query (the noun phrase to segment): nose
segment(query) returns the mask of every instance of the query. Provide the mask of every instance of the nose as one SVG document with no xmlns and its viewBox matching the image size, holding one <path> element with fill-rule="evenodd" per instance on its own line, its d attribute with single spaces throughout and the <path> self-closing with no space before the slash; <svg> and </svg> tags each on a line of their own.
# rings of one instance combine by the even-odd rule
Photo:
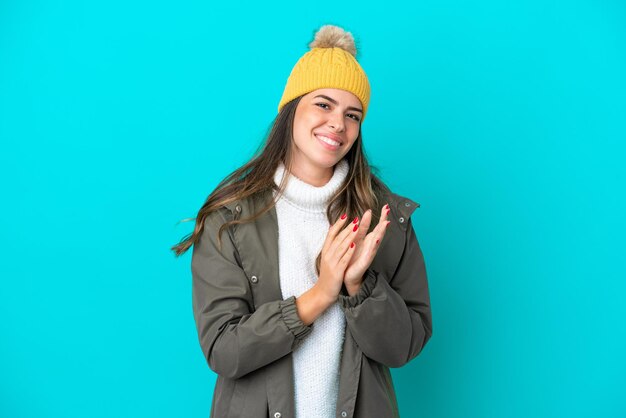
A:
<svg viewBox="0 0 626 418">
<path fill-rule="evenodd" d="M 345 123 L 343 118 L 343 114 L 338 114 L 334 112 L 329 116 L 329 124 L 328 122 L 329 127 L 330 127 L 338 132 L 343 132 L 345 129 Z"/>
</svg>

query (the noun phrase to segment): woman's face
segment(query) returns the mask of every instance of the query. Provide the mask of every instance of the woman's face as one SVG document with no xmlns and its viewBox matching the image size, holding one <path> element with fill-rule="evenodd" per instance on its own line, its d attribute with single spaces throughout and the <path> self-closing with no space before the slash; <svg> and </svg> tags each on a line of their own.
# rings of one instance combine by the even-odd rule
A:
<svg viewBox="0 0 626 418">
<path fill-rule="evenodd" d="M 296 107 L 293 130 L 294 144 L 293 163 L 294 171 L 305 171 L 310 176 L 317 172 L 326 172 L 344 157 L 356 140 L 359 133 L 362 114 L 362 106 L 360 101 L 354 94 L 344 90 L 332 88 L 326 88 L 313 91 L 303 96 Z"/>
</svg>

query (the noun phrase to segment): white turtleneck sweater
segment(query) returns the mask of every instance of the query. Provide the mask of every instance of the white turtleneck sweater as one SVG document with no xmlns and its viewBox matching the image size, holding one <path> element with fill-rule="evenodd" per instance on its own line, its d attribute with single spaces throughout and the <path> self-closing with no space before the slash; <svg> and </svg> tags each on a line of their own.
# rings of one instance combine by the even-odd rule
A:
<svg viewBox="0 0 626 418">
<path fill-rule="evenodd" d="M 315 260 L 322 247 L 330 226 L 326 216 L 327 207 L 331 197 L 341 186 L 347 176 L 349 167 L 347 161 L 341 160 L 335 167 L 333 176 L 325 186 L 315 187 L 290 174 L 285 191 L 276 204 L 278 227 L 279 271 L 281 292 L 284 299 L 293 296 L 298 297 L 311 288 L 317 281 Z M 326 418 L 334 416 L 339 388 L 339 367 L 345 331 L 345 316 L 338 302 L 329 307 L 313 324 L 312 330 L 293 351 L 296 418 Z M 285 172 L 285 166 L 281 163 L 274 176 L 275 183 L 279 185 Z"/>
</svg>

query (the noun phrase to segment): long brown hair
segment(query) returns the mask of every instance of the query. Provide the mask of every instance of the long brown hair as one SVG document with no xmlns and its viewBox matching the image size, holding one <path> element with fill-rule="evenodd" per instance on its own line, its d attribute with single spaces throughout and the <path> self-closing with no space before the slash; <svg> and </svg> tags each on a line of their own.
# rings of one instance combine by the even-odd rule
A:
<svg viewBox="0 0 626 418">
<path fill-rule="evenodd" d="M 291 167 L 293 144 L 293 124 L 296 108 L 302 96 L 300 96 L 285 105 L 276 117 L 263 147 L 257 151 L 250 161 L 224 178 L 208 197 L 196 216 L 194 231 L 186 236 L 177 244 L 170 248 L 179 256 L 183 254 L 198 241 L 202 233 L 207 215 L 228 203 L 271 190 L 278 190 L 278 196 L 265 207 L 251 217 L 229 221 L 223 224 L 217 232 L 217 239 L 221 249 L 221 235 L 224 230 L 232 225 L 253 222 L 275 206 L 275 202 L 285 189 L 287 176 L 284 176 L 281 184 L 277 186 L 274 182 L 274 174 L 280 163 L 285 164 L 286 172 L 291 172 Z M 377 224 L 380 216 L 381 204 L 379 197 L 384 190 L 388 190 L 382 181 L 372 171 L 378 172 L 377 168 L 369 164 L 362 142 L 361 128 L 359 134 L 348 153 L 344 157 L 349 164 L 349 171 L 345 182 L 331 198 L 327 210 L 328 221 L 332 224 L 344 213 L 348 213 L 348 219 L 360 216 L 368 209 L 372 209 L 372 228 Z M 316 264 L 319 268 L 320 255 L 318 255 Z"/>
</svg>

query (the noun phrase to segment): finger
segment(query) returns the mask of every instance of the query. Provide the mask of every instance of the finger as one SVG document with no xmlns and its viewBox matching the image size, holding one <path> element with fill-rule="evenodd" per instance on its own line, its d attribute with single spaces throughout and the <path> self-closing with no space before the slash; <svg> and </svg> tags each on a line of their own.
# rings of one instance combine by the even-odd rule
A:
<svg viewBox="0 0 626 418">
<path fill-rule="evenodd" d="M 350 242 L 345 252 L 339 261 L 339 267 L 343 269 L 344 272 L 346 270 L 345 269 L 348 265 L 356 249 L 356 245 L 354 242 Z"/>
<path fill-rule="evenodd" d="M 384 219 L 382 214 L 381 219 L 377 225 L 371 233 L 366 237 L 365 241 L 373 247 L 379 244 L 382 240 L 384 236 L 388 226 L 391 221 Z"/>
<path fill-rule="evenodd" d="M 365 264 L 370 265 L 372 261 L 375 257 L 382 241 L 382 237 L 385 232 L 383 228 L 381 233 L 377 230 L 376 230 L 369 234 L 361 245 L 361 252 L 360 256 Z"/>
<path fill-rule="evenodd" d="M 356 246 L 353 239 L 356 234 L 354 227 L 359 228 L 359 224 L 350 224 L 354 225 L 353 229 L 348 232 L 347 238 L 340 242 L 334 241 L 337 245 L 336 249 L 331 246 L 331 251 L 334 259 L 337 264 L 341 264 L 341 261 L 345 255 L 347 251 L 351 249 L 354 251 L 356 248 Z M 342 235 L 345 231 L 342 231 Z"/>
<path fill-rule="evenodd" d="M 381 243 L 388 229 L 388 225 L 392 222 L 388 220 L 379 223 L 375 229 L 374 229 L 370 235 L 372 236 L 370 242 L 373 242 L 373 246 L 376 247 Z"/>
<path fill-rule="evenodd" d="M 334 239 L 341 229 L 341 227 L 345 224 L 347 217 L 347 213 L 344 213 L 339 217 L 333 225 L 331 225 L 327 234 L 323 247 L 323 249 L 327 249 L 327 248 Z"/>
<path fill-rule="evenodd" d="M 343 237 L 337 237 L 340 238 L 344 238 L 338 244 L 342 246 L 349 245 L 351 241 L 352 242 L 358 243 L 357 238 L 359 232 L 362 228 L 360 223 L 355 223 L 357 224 L 352 224 L 352 229 L 348 230 Z M 367 232 L 367 230 L 364 231 Z M 350 228 L 345 228 L 348 229 Z"/>
<path fill-rule="evenodd" d="M 381 231 L 383 231 L 387 228 L 391 221 L 390 221 L 388 216 L 391 210 L 388 204 L 385 204 L 381 210 L 381 214 L 378 225 L 375 229 L 377 233 L 377 235 L 380 235 L 378 239 L 382 240 L 382 235 L 384 235 L 384 231 L 381 235 Z"/>
<path fill-rule="evenodd" d="M 331 227 L 330 229 L 334 234 L 335 235 L 340 232 L 342 228 L 345 224 L 347 221 L 347 213 L 343 213 L 335 222 Z"/>
<path fill-rule="evenodd" d="M 390 211 L 389 205 L 387 204 L 385 204 L 381 210 L 381 213 L 379 223 L 380 223 L 387 220 L 388 219 L 388 215 Z"/>
<path fill-rule="evenodd" d="M 346 240 L 344 239 L 359 228 L 354 229 L 358 226 L 358 217 L 356 217 L 342 230 L 334 236 L 333 240 L 329 243 L 328 250 L 331 253 L 335 253 L 338 249 L 341 244 Z"/>
<path fill-rule="evenodd" d="M 356 243 L 360 243 L 366 236 L 370 226 L 372 218 L 372 210 L 368 209 L 363 215 L 361 220 L 359 223 L 359 227 L 357 232 Z"/>
</svg>

